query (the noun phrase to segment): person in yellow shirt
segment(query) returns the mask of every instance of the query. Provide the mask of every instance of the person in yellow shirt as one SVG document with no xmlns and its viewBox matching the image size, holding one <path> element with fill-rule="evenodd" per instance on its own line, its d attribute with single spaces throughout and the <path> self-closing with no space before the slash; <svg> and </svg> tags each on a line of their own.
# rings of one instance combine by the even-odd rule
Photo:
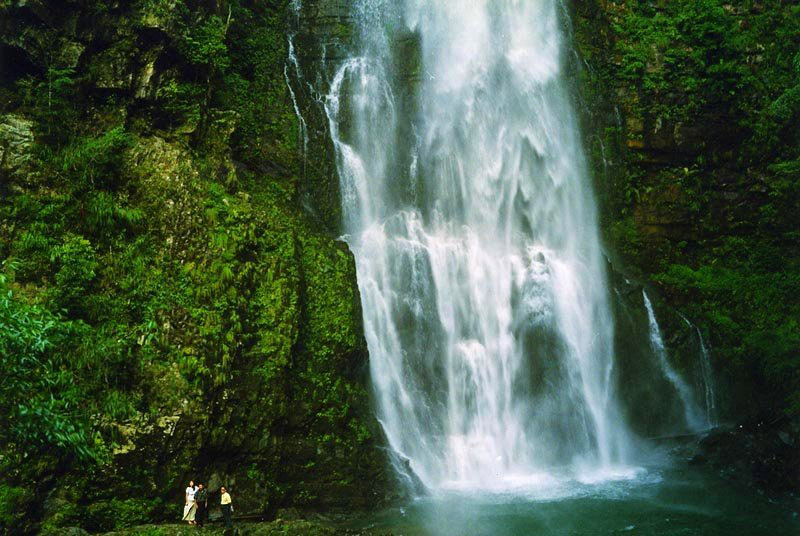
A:
<svg viewBox="0 0 800 536">
<path fill-rule="evenodd" d="M 231 497 L 226 488 L 224 486 L 220 488 L 221 494 L 221 500 L 220 504 L 223 517 L 226 528 L 232 528 L 232 514 L 233 510 L 232 501 Z"/>
</svg>

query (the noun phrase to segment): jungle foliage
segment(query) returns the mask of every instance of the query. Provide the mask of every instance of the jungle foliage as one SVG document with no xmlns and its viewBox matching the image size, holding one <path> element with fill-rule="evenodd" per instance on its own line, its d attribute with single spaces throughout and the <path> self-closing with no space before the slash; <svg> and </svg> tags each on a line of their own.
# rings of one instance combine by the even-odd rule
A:
<svg viewBox="0 0 800 536">
<path fill-rule="evenodd" d="M 230 449 L 260 458 L 243 467 L 257 488 L 252 508 L 268 509 L 283 501 L 303 506 L 347 496 L 358 477 L 346 462 L 324 472 L 309 460 L 366 446 L 372 435 L 357 415 L 367 393 L 359 383 L 363 341 L 351 257 L 298 209 L 299 157 L 296 122 L 283 74 L 286 49 L 285 28 L 288 2 L 145 0 L 113 3 L 89 0 L 63 2 L 50 14 L 24 2 L 0 2 L 0 16 L 10 24 L 0 28 L 0 53 L 14 53 L 20 62 L 0 65 L 0 128 L 31 125 L 30 140 L 10 149 L 24 155 L 25 169 L 0 166 L 0 488 L 0 533 L 80 525 L 92 530 L 110 530 L 175 514 L 161 500 L 179 486 L 191 464 L 200 469 Z M 135 444 L 140 430 L 157 430 L 188 407 L 204 415 L 177 462 L 167 444 Z M 52 479 L 71 474 L 69 486 L 59 492 L 43 527 L 38 527 L 43 492 L 52 492 Z M 271 437 L 274 428 L 294 450 Z M 80 50 L 79 59 L 64 59 L 68 50 Z M 366 471 L 368 454 L 354 457 Z M 290 396 L 303 401 L 301 407 L 291 407 Z"/>
<path fill-rule="evenodd" d="M 731 3 L 722 0 L 680 1 L 663 2 L 635 1 L 609 4 L 607 11 L 585 20 L 576 30 L 591 68 L 584 80 L 592 98 L 606 102 L 606 119 L 594 118 L 594 126 L 605 125 L 605 133 L 593 142 L 598 177 L 606 177 L 599 192 L 608 210 L 603 219 L 606 235 L 629 268 L 658 283 L 664 293 L 702 326 L 711 342 L 716 367 L 735 392 L 728 409 L 741 415 L 800 414 L 800 300 L 800 236 L 796 222 L 800 209 L 800 5 L 779 0 Z M 619 110 L 626 116 L 620 124 Z"/>
<path fill-rule="evenodd" d="M 358 373 L 361 343 L 351 259 L 297 209 L 301 174 L 296 121 L 284 80 L 288 1 L 216 0 L 68 0 L 48 3 L 5 0 L 0 1 L 0 54 L 15 61 L 0 64 L 0 121 L 30 120 L 34 142 L 24 146 L 25 169 L 0 169 L 0 531 L 34 532 L 43 497 L 59 475 L 72 474 L 74 487 L 64 490 L 45 524 L 52 529 L 78 524 L 99 531 L 168 516 L 169 487 L 180 482 L 191 459 L 170 465 L 152 451 L 130 453 L 130 429 L 211 400 L 206 456 L 227 457 L 231 428 L 255 442 L 234 444 L 236 451 L 260 453 L 244 467 L 265 503 L 308 505 L 374 481 L 352 469 L 368 468 L 369 428 L 356 416 L 367 393 L 346 375 Z M 575 30 L 590 66 L 587 97 L 605 103 L 609 118 L 598 137 L 611 170 L 599 169 L 606 235 L 641 277 L 651 277 L 709 336 L 716 368 L 736 386 L 734 407 L 754 412 L 800 413 L 798 202 L 800 195 L 800 7 L 791 2 L 698 0 L 655 1 L 602 2 L 602 13 Z M 675 234 L 652 234 L 647 226 L 653 195 L 678 185 L 670 210 L 681 213 L 681 226 Z M 630 124 L 615 122 L 614 104 L 619 104 Z M 294 433 L 282 448 L 273 433 Z M 290 462 L 297 478 L 281 479 Z M 188 457 L 200 455 L 183 443 Z M 161 494 L 146 505 L 136 501 Z"/>
</svg>

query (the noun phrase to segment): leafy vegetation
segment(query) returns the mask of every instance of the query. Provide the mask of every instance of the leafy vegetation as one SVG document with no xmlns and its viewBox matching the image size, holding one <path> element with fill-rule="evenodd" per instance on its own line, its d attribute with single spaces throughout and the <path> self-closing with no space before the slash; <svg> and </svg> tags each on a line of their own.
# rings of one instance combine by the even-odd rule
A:
<svg viewBox="0 0 800 536">
<path fill-rule="evenodd" d="M 629 268 L 657 282 L 672 301 L 698 321 L 711 340 L 715 365 L 736 393 L 728 410 L 742 416 L 771 413 L 800 415 L 799 340 L 796 335 L 800 314 L 796 301 L 800 256 L 796 217 L 800 212 L 800 89 L 800 6 L 780 1 L 728 3 L 721 0 L 679 1 L 658 3 L 639 1 L 619 3 L 602 12 L 585 7 L 576 32 L 592 69 L 585 74 L 585 87 L 596 102 L 606 102 L 605 111 L 589 119 L 596 132 L 608 124 L 603 136 L 590 141 L 597 162 L 607 162 L 597 173 L 607 212 L 603 221 L 607 237 Z M 623 113 L 621 122 L 613 107 Z"/>
<path fill-rule="evenodd" d="M 379 459 L 361 409 L 367 398 L 357 365 L 365 359 L 353 264 L 345 247 L 326 235 L 297 208 L 300 173 L 296 119 L 284 80 L 286 2 L 143 0 L 115 4 L 93 1 L 63 3 L 51 19 L 20 3 L 0 3 L 0 44 L 19 55 L 25 68 L 0 77 L 0 136 L 17 136 L 0 159 L 0 478 L 0 533 L 22 534 L 79 525 L 99 532 L 175 516 L 175 494 L 190 476 L 220 472 L 236 480 L 243 507 L 264 511 L 283 505 L 307 506 L 370 493 L 357 487 L 362 472 L 374 471 Z M 8 153 L 23 158 L 25 167 L 6 166 Z M 40 527 L 43 500 L 51 504 Z M 360 453 L 341 462 L 342 451 Z M 325 465 L 337 466 L 332 479 Z M 52 488 L 54 478 L 66 484 Z"/>
<path fill-rule="evenodd" d="M 0 485 L 0 529 L 4 532 L 10 532 L 16 527 L 20 526 L 25 516 L 26 506 L 32 499 L 30 490 L 22 487 L 16 487 Z"/>
<path fill-rule="evenodd" d="M 0 365 L 4 378 L 0 392 L 0 425 L 0 440 L 3 444 L 15 446 L 10 452 L 17 462 L 24 458 L 54 449 L 84 460 L 96 460 L 103 454 L 94 443 L 89 423 L 80 410 L 85 394 L 68 367 L 67 355 L 57 351 L 69 346 L 74 332 L 71 325 L 45 309 L 22 302 L 15 297 L 4 276 L 0 275 Z"/>
</svg>

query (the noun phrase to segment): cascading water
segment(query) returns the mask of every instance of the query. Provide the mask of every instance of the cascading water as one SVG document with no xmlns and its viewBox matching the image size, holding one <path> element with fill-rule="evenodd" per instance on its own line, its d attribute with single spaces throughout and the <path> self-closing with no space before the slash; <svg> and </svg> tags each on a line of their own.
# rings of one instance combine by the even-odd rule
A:
<svg viewBox="0 0 800 536">
<path fill-rule="evenodd" d="M 293 66 L 296 77 L 298 81 L 302 80 L 299 64 L 294 49 L 294 34 L 288 35 L 288 60 L 284 67 L 284 77 L 298 122 L 299 135 L 302 141 L 302 147 L 304 166 L 305 169 L 309 141 L 307 124 L 300 110 L 297 97 L 291 83 L 289 72 L 289 63 Z"/>
<path fill-rule="evenodd" d="M 702 416 L 694 398 L 691 388 L 670 364 L 667 358 L 667 353 L 653 307 L 647 294 L 643 289 L 642 293 L 644 304 L 648 314 L 651 345 L 664 375 L 675 389 L 683 405 L 685 421 L 686 426 L 692 431 L 700 431 L 710 428 L 710 423 Z"/>
<path fill-rule="evenodd" d="M 290 32 L 287 37 L 288 52 L 286 61 L 283 72 L 285 81 L 287 86 L 295 114 L 297 118 L 299 135 L 302 141 L 303 173 L 305 176 L 309 141 L 307 124 L 300 109 L 296 92 L 293 88 L 289 68 L 291 64 L 296 79 L 299 84 L 303 79 L 294 44 L 295 32 Z M 292 0 L 290 4 L 292 11 L 299 21 L 301 6 L 301 0 Z"/>
<path fill-rule="evenodd" d="M 640 303 L 629 290 L 609 302 L 591 191 L 564 76 L 560 4 L 558 0 L 316 0 L 306 5 L 290 0 L 298 18 L 298 40 L 289 34 L 289 62 L 285 71 L 304 146 L 320 132 L 311 114 L 307 126 L 300 112 L 309 97 L 325 105 L 340 176 L 345 235 L 356 259 L 378 416 L 386 432 L 400 476 L 418 490 L 408 467 L 433 494 L 353 523 L 352 528 L 432 535 L 611 534 L 640 532 L 664 534 L 689 531 L 725 534 L 746 530 L 784 534 L 796 532 L 797 518 L 753 493 L 742 493 L 704 471 L 673 470 L 650 442 L 637 440 L 625 420 L 641 434 L 656 437 L 698 416 L 697 411 L 684 412 L 679 377 L 668 364 L 654 312 L 646 295 L 651 332 L 643 331 Z M 708 423 L 714 423 L 715 407 L 710 361 L 698 328 Z M 349 34 L 336 27 L 352 2 L 359 53 L 342 61 Z M 301 28 L 320 28 L 323 39 L 297 57 L 293 45 L 310 41 Z M 299 66 L 310 59 L 316 63 L 304 79 Z M 329 81 L 325 98 L 315 86 Z M 647 466 L 647 471 L 630 467 L 631 462 Z"/>
<path fill-rule="evenodd" d="M 698 326 L 694 325 L 687 317 L 682 314 L 678 313 L 681 318 L 688 327 L 695 332 L 700 350 L 702 386 L 705 400 L 706 412 L 706 421 L 709 429 L 717 425 L 717 417 L 716 398 L 714 388 L 713 373 L 708 349 L 703 336 Z"/>
<path fill-rule="evenodd" d="M 378 0 L 361 0 L 354 13 L 361 32 L 361 53 L 340 65 L 325 102 L 340 176 L 346 240 L 355 254 L 379 417 L 390 443 L 427 487 L 481 489 L 527 486 L 558 477 L 592 479 L 625 465 L 632 440 L 615 398 L 613 332 L 595 208 L 573 108 L 564 75 L 563 15 L 558 1 L 484 0 L 410 0 L 400 7 Z M 396 56 L 395 36 L 403 30 L 421 43 L 418 78 L 404 94 L 400 87 L 403 66 Z"/>
<path fill-rule="evenodd" d="M 701 351 L 702 361 L 701 360 L 703 384 L 706 406 L 706 413 L 708 428 L 716 427 L 717 421 L 717 416 L 716 403 L 714 391 L 713 376 L 709 354 L 709 352 L 701 332 L 697 326 L 694 326 L 698 339 Z"/>
</svg>

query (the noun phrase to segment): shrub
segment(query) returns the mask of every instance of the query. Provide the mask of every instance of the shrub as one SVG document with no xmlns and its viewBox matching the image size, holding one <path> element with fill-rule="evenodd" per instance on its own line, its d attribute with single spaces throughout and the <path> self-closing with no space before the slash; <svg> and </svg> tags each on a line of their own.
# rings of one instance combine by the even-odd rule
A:
<svg viewBox="0 0 800 536">
<path fill-rule="evenodd" d="M 88 529 L 96 531 L 118 530 L 149 522 L 154 505 L 153 501 L 149 499 L 113 499 L 109 501 L 98 501 L 88 506 L 86 510 L 86 525 Z"/>
<path fill-rule="evenodd" d="M 82 298 L 86 293 L 94 277 L 97 266 L 94 249 L 89 241 L 82 237 L 75 235 L 68 235 L 64 243 L 53 251 L 52 259 L 58 268 L 55 277 L 55 286 L 52 290 L 52 294 L 58 306 L 67 310 L 73 310 L 81 305 Z"/>
<path fill-rule="evenodd" d="M 0 484 L 0 533 L 6 534 L 13 534 L 15 530 L 19 529 L 26 517 L 26 512 L 33 498 L 30 491 L 19 487 L 13 487 Z"/>
<path fill-rule="evenodd" d="M 0 445 L 14 444 L 17 455 L 34 454 L 42 449 L 92 460 L 98 457 L 88 423 L 88 419 L 81 410 L 85 396 L 67 366 L 67 357 L 56 349 L 70 336 L 71 325 L 43 308 L 20 301 L 15 297 L 4 276 L 0 273 L 0 376 L 4 379 L 0 386 Z"/>
</svg>

